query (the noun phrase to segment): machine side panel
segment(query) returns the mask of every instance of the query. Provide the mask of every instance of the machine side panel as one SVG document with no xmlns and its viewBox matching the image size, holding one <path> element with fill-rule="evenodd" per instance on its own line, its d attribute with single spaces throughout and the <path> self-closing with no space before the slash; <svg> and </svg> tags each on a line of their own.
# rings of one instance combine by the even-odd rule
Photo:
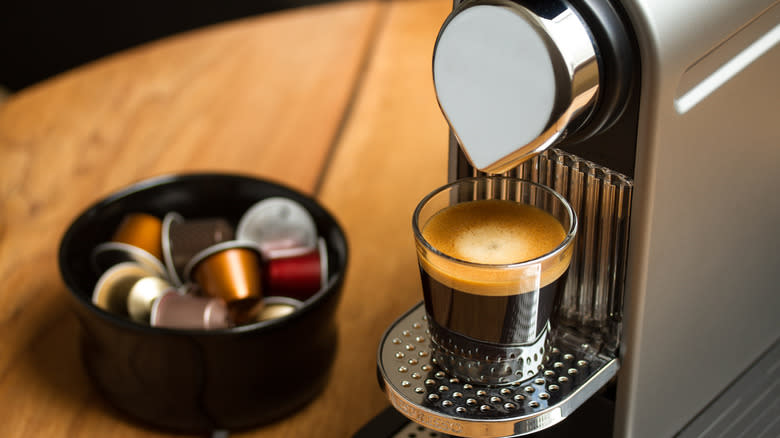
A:
<svg viewBox="0 0 780 438">
<path fill-rule="evenodd" d="M 704 411 L 698 416 L 679 434 L 678 438 L 697 438 L 713 436 L 772 437 L 780 437 L 780 398 L 777 393 L 780 388 L 780 343 L 777 343 L 744 374 L 734 382 Z"/>
<path fill-rule="evenodd" d="M 780 294 L 777 250 L 780 246 L 780 195 L 780 85 L 777 74 L 780 69 L 780 46 L 770 39 L 778 26 L 776 1 L 709 1 L 667 2 L 634 0 L 624 4 L 635 26 L 642 58 L 642 85 L 630 246 L 623 346 L 623 364 L 619 378 L 615 436 L 654 437 L 675 435 L 721 393 L 780 338 Z M 678 99 L 707 78 L 715 78 L 715 87 L 692 103 L 679 104 Z M 752 53 L 725 77 L 721 69 L 768 35 L 761 53 Z M 709 74 L 696 65 L 712 65 Z M 750 406 L 736 406 L 735 416 Z M 735 36 L 746 43 L 733 43 Z M 696 76 L 686 75 L 693 68 Z"/>
</svg>

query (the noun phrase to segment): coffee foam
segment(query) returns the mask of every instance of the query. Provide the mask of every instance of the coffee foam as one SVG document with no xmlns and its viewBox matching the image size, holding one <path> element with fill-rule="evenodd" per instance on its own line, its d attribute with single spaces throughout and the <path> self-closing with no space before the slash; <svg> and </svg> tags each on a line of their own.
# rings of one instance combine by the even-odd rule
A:
<svg viewBox="0 0 780 438">
<path fill-rule="evenodd" d="M 435 255 L 419 245 L 421 266 L 431 275 L 443 284 L 462 291 L 483 295 L 508 295 L 532 291 L 551 283 L 566 271 L 571 258 L 571 245 L 555 256 L 540 262 L 517 268 L 490 265 L 503 265 L 521 263 L 541 257 L 554 251 L 565 239 L 566 233 L 561 223 L 550 214 L 536 207 L 511 201 L 497 200 L 483 200 L 456 204 L 435 214 L 423 227 L 422 234 L 425 240 L 440 252 L 456 259 L 479 264 L 475 266 L 460 263 Z"/>
</svg>

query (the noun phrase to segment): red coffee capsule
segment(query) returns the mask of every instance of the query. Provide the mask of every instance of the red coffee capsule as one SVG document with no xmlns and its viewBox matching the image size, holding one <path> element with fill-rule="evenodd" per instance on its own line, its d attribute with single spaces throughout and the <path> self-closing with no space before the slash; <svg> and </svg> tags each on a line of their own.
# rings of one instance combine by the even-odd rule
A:
<svg viewBox="0 0 780 438">
<path fill-rule="evenodd" d="M 229 327 L 229 313 L 224 301 L 217 298 L 200 297 L 180 294 L 172 291 L 155 300 L 151 310 L 150 322 L 152 326 L 185 329 L 216 329 Z"/>
<path fill-rule="evenodd" d="M 290 257 L 268 260 L 266 267 L 266 280 L 269 294 L 291 297 L 301 300 L 305 300 L 326 286 L 328 269 L 327 248 L 324 239 L 320 238 L 316 249 L 301 255 Z"/>
</svg>

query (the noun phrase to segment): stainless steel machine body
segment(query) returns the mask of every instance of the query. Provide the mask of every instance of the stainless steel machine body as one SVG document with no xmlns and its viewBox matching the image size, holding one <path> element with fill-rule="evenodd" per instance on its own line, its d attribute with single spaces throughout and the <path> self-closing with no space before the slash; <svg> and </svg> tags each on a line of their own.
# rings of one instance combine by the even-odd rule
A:
<svg viewBox="0 0 780 438">
<path fill-rule="evenodd" d="M 512 8 L 521 3 L 523 18 L 535 11 L 549 12 L 550 4 L 571 8 L 584 23 L 610 8 L 626 27 L 624 35 L 615 35 L 610 24 L 588 28 L 599 64 L 599 75 L 574 75 L 591 64 L 586 58 L 572 63 L 563 48 L 553 56 L 555 101 L 544 113 L 550 115 L 526 150 L 533 156 L 554 144 L 556 148 L 519 165 L 517 155 L 507 159 L 484 158 L 480 168 L 541 181 L 560 191 L 576 208 L 581 224 L 578 247 L 568 285 L 553 321 L 557 351 L 596 366 L 574 395 L 592 394 L 607 381 L 603 376 L 617 372 L 617 403 L 613 435 L 630 437 L 687 436 L 732 436 L 748 431 L 753 436 L 779 436 L 780 406 L 777 386 L 780 379 L 780 287 L 777 282 L 780 212 L 780 197 L 774 191 L 780 187 L 780 80 L 780 2 L 771 0 L 662 2 L 646 0 L 600 1 L 454 1 L 455 12 L 476 5 Z M 577 397 L 561 397 L 552 404 L 560 359 L 550 357 L 548 368 L 528 384 L 523 400 L 543 390 L 545 406 L 522 405 L 522 413 L 499 393 L 463 406 L 437 389 L 445 384 L 428 385 L 398 376 L 389 354 L 397 337 L 393 333 L 412 321 L 408 314 L 389 330 L 379 360 L 391 401 L 406 416 L 438 431 L 466 436 L 497 436 L 530 433 L 560 421 L 583 401 Z M 479 174 L 464 138 L 480 137 L 478 129 L 459 121 L 476 115 L 443 100 L 444 91 L 437 89 L 441 106 L 451 126 L 450 179 Z M 558 11 L 541 25 L 553 37 L 544 44 L 566 45 L 565 39 L 582 31 L 561 35 L 548 22 L 574 21 Z M 487 424 L 509 423 L 510 427 L 490 435 L 478 426 L 481 407 Z M 406 381 L 412 393 L 402 401 L 393 386 Z M 560 98 L 562 88 L 568 99 L 580 98 L 576 111 Z M 508 414 L 499 421 L 489 400 L 501 401 L 497 410 Z M 507 131 L 505 138 L 527 136 L 528 132 Z"/>
<path fill-rule="evenodd" d="M 636 148 L 636 170 L 626 286 L 625 322 L 621 353 L 623 362 L 618 383 L 617 432 L 620 436 L 670 436 L 679 432 L 723 393 L 766 352 L 777 347 L 780 331 L 777 249 L 780 245 L 780 198 L 773 193 L 780 184 L 780 130 L 776 127 L 780 114 L 780 86 L 776 77 L 780 66 L 780 4 L 776 1 L 700 1 L 678 2 L 628 1 L 624 6 L 635 28 L 642 65 L 642 80 Z M 736 435 L 749 429 L 755 420 L 757 434 L 777 435 L 780 404 L 777 394 L 746 393 L 741 403 L 736 399 L 724 422 L 713 434 Z M 777 383 L 780 373 L 775 363 L 768 371 Z"/>
</svg>

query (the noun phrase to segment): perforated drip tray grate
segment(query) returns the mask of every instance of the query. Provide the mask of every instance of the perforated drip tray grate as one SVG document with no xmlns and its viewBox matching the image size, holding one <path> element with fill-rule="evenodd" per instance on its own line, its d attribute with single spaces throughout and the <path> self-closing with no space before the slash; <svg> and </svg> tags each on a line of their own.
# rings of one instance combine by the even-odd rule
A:
<svg viewBox="0 0 780 438">
<path fill-rule="evenodd" d="M 384 335 L 378 353 L 378 366 L 388 398 L 396 409 L 414 422 L 436 431 L 457 436 L 501 437 L 523 435 L 544 429 L 557 423 L 569 415 L 615 375 L 619 367 L 618 360 L 590 353 L 585 345 L 580 348 L 552 347 L 545 357 L 544 368 L 531 378 L 498 387 L 491 387 L 467 383 L 448 375 L 433 363 L 429 335 L 424 306 L 420 303 L 396 321 Z"/>
</svg>

